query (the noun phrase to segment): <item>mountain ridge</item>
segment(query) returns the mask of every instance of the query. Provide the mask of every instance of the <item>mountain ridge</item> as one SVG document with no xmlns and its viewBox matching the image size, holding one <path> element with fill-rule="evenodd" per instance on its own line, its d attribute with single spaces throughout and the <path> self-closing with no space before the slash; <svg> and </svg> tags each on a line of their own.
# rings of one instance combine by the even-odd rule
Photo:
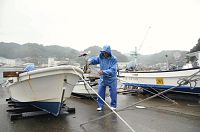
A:
<svg viewBox="0 0 200 132">
<path fill-rule="evenodd" d="M 21 45 L 17 43 L 10 43 L 0 42 L 0 57 L 4 57 L 10 59 L 23 58 L 27 57 L 38 58 L 47 58 L 51 57 L 62 58 L 69 58 L 70 60 L 74 60 L 74 61 L 83 63 L 84 61 L 79 56 L 81 51 L 68 47 L 64 47 L 56 45 L 47 46 L 41 45 L 43 44 L 32 43 L 28 43 Z M 147 55 L 138 55 L 139 64 L 140 63 L 150 65 L 157 63 L 162 63 L 165 61 L 164 60 L 168 59 L 169 63 L 173 63 L 176 61 L 174 55 L 175 53 L 179 52 L 181 58 L 177 61 L 183 61 L 188 51 L 182 51 L 178 50 L 166 51 L 164 50 L 158 53 Z M 112 52 L 117 58 L 119 62 L 128 62 L 134 59 L 133 58 L 133 57 L 125 55 L 118 51 L 113 49 Z M 91 46 L 85 49 L 83 52 L 90 52 L 87 57 L 95 56 L 99 55 L 99 53 L 102 48 L 96 45 L 95 46 Z"/>
</svg>

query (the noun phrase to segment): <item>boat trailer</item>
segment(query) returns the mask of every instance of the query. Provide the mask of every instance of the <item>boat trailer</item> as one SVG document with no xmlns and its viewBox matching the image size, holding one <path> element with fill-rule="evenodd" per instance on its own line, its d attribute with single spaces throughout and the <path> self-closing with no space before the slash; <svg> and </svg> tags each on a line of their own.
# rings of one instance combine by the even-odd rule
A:
<svg viewBox="0 0 200 132">
<path fill-rule="evenodd" d="M 47 112 L 33 106 L 28 103 L 20 102 L 16 102 L 11 99 L 12 98 L 7 98 L 6 101 L 8 105 L 8 109 L 6 110 L 9 114 L 10 118 L 10 121 L 14 121 L 15 120 L 27 118 L 50 114 L 50 113 Z M 75 108 L 71 108 L 66 106 L 66 104 L 63 104 L 62 108 L 61 108 L 59 116 L 60 115 L 74 114 L 75 112 Z"/>
</svg>

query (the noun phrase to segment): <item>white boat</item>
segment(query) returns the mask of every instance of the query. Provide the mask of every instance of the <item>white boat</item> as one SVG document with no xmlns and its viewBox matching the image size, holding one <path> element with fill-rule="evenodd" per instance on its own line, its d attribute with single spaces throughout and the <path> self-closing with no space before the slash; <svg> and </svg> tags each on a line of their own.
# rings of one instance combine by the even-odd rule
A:
<svg viewBox="0 0 200 132">
<path fill-rule="evenodd" d="M 96 78 L 95 81 L 94 79 L 93 81 L 87 80 L 87 82 L 89 84 L 84 84 L 86 83 L 85 82 L 81 80 L 79 81 L 78 82 L 74 88 L 72 92 L 74 95 L 79 95 L 87 97 L 97 97 L 97 94 L 95 93 L 98 93 L 98 83 L 99 79 L 97 79 L 97 78 L 99 77 L 93 77 Z M 117 89 L 122 87 L 123 84 L 118 80 L 117 83 Z M 107 86 L 106 91 L 106 96 L 109 96 L 110 92 L 109 94 L 109 89 Z M 90 87 L 88 86 L 89 85 L 90 85 Z"/>
<path fill-rule="evenodd" d="M 178 86 L 178 83 L 181 79 L 186 78 L 192 75 L 200 70 L 200 51 L 197 52 L 189 53 L 188 52 L 187 56 L 189 63 L 187 63 L 191 66 L 189 67 L 185 65 L 182 69 L 177 70 L 157 71 L 146 72 L 144 71 L 139 72 L 137 71 L 133 72 L 125 71 L 120 72 L 120 76 L 122 76 L 123 83 L 125 87 L 130 87 L 128 86 L 135 87 L 150 88 L 159 89 L 163 90 L 171 88 L 175 86 Z M 200 79 L 200 74 L 198 73 L 199 74 L 195 75 L 193 79 L 197 79 L 195 85 L 195 82 L 193 82 L 187 85 L 183 86 L 181 86 L 173 90 L 173 91 L 178 92 L 188 93 L 195 94 L 200 94 L 200 84 L 199 77 Z"/>
<path fill-rule="evenodd" d="M 200 70 L 199 68 L 192 68 L 190 69 L 183 69 L 171 71 L 161 71 L 143 72 L 121 72 L 119 75 L 123 77 L 121 78 L 124 82 L 123 84 L 126 86 L 140 87 L 145 88 L 150 88 L 161 89 L 163 90 L 171 88 L 175 86 L 178 86 L 178 82 L 180 79 L 187 78 L 187 77 L 192 75 Z M 190 84 L 184 86 L 180 86 L 172 91 L 179 92 L 195 94 L 200 94 L 200 81 L 198 80 L 197 80 L 195 85 L 193 81 L 191 84 L 192 85 L 191 87 Z M 195 79 L 200 78 L 200 73 L 196 74 L 193 79 Z M 195 86 L 194 89 L 192 86 Z"/>
<path fill-rule="evenodd" d="M 87 83 L 87 85 L 83 80 L 79 80 L 74 88 L 72 92 L 72 94 L 80 96 L 89 97 L 97 97 L 96 93 L 98 93 L 98 84 L 99 76 L 95 74 L 93 74 L 93 72 L 91 73 L 85 73 L 84 72 L 83 77 Z M 90 86 L 90 87 L 88 86 L 89 84 Z"/>
<path fill-rule="evenodd" d="M 72 94 L 77 95 L 88 97 L 96 97 L 97 96 L 95 92 L 99 93 L 98 92 L 98 84 L 94 83 L 89 82 L 91 81 L 86 81 L 89 83 L 87 84 L 83 81 L 79 81 L 74 88 L 72 92 Z M 87 85 L 89 84 L 93 89 L 93 90 Z M 95 91 L 96 92 L 93 91 L 94 89 Z"/>
<path fill-rule="evenodd" d="M 32 105 L 38 108 L 48 112 L 56 116 L 60 114 L 60 110 L 62 106 L 64 101 L 71 96 L 72 91 L 74 87 L 80 78 L 80 77 L 83 73 L 83 71 L 75 66 L 68 65 L 66 66 L 60 66 L 44 68 L 28 72 L 26 72 L 19 74 L 19 78 L 18 76 L 16 80 L 8 86 L 9 88 L 11 99 L 18 102 L 30 103 Z"/>
</svg>

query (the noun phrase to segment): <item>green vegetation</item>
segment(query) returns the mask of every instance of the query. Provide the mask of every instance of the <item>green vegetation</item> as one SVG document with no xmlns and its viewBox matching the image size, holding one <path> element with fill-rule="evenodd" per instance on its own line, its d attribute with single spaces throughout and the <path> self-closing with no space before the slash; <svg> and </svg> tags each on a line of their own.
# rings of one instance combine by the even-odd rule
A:
<svg viewBox="0 0 200 132">
<path fill-rule="evenodd" d="M 200 39 L 199 37 L 198 42 L 190 51 L 191 52 L 193 52 L 200 51 Z"/>
</svg>

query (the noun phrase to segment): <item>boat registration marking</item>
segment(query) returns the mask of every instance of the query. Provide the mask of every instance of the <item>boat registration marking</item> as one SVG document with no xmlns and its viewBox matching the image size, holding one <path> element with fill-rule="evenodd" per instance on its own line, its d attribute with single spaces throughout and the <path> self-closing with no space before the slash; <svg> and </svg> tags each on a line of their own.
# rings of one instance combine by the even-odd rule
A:
<svg viewBox="0 0 200 132">
<path fill-rule="evenodd" d="M 164 79 L 161 77 L 156 77 L 156 84 L 163 85 L 164 85 Z"/>
</svg>

